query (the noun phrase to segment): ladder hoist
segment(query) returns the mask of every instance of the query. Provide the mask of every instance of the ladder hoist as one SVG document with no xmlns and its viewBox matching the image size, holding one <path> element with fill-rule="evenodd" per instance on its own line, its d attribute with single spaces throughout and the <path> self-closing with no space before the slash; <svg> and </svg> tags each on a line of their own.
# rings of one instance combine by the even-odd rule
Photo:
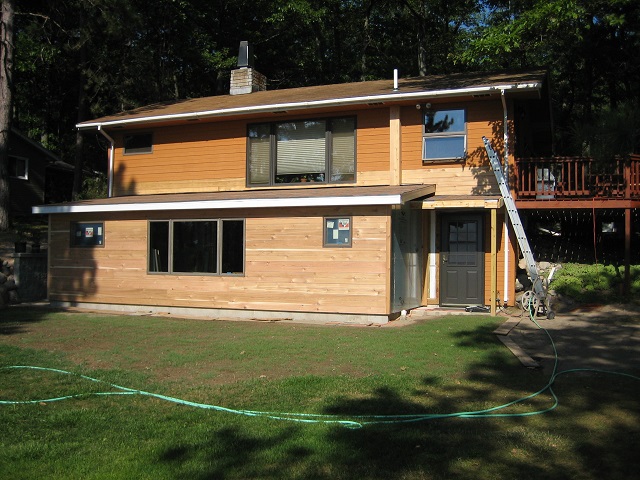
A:
<svg viewBox="0 0 640 480">
<path fill-rule="evenodd" d="M 525 292 L 521 299 L 521 304 L 523 308 L 528 308 L 533 315 L 546 314 L 547 318 L 552 319 L 555 317 L 555 313 L 549 309 L 547 290 L 547 282 L 545 278 L 540 275 L 517 209 L 504 175 L 501 163 L 487 138 L 483 136 L 483 141 L 490 161 L 491 167 L 495 175 L 513 228 L 517 239 L 520 250 L 526 263 L 526 270 L 528 275 L 532 282 L 531 290 Z"/>
</svg>

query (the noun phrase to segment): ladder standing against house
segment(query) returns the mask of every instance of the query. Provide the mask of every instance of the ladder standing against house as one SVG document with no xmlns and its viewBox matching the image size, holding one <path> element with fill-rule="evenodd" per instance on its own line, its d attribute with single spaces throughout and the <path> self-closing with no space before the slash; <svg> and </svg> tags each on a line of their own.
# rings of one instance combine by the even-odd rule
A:
<svg viewBox="0 0 640 480">
<path fill-rule="evenodd" d="M 548 319 L 552 319 L 555 315 L 548 307 L 548 302 L 546 286 L 546 281 L 540 274 L 531 249 L 516 206 L 503 172 L 502 165 L 496 153 L 493 149 L 488 139 L 483 136 L 483 141 L 490 161 L 491 167 L 495 175 L 512 225 L 521 251 L 526 264 L 526 270 L 532 282 L 532 287 L 531 291 L 525 293 L 521 301 L 523 308 L 528 304 L 531 311 L 535 313 L 546 313 Z"/>
</svg>

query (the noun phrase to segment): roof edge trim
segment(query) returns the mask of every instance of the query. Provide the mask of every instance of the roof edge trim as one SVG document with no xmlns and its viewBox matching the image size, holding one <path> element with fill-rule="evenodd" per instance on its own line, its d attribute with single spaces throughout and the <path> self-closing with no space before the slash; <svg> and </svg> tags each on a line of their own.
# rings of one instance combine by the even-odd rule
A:
<svg viewBox="0 0 640 480">
<path fill-rule="evenodd" d="M 182 120 L 230 116 L 231 115 L 246 115 L 258 113 L 268 113 L 281 110 L 296 110 L 308 108 L 366 104 L 376 102 L 383 102 L 450 97 L 506 91 L 516 91 L 539 90 L 543 87 L 541 82 L 533 82 L 529 83 L 521 83 L 452 89 L 448 89 L 403 93 L 380 94 L 357 97 L 340 98 L 302 102 L 282 103 L 212 110 L 197 112 L 151 116 L 99 122 L 83 122 L 75 126 L 82 131 L 100 127 L 105 128 L 119 126 L 152 123 L 171 120 Z"/>
<path fill-rule="evenodd" d="M 32 214 L 104 213 L 117 212 L 158 211 L 171 211 L 217 209 L 266 208 L 299 207 L 365 206 L 386 205 L 401 205 L 415 198 L 432 192 L 421 189 L 407 193 L 349 196 L 322 197 L 282 198 L 265 199 L 263 198 L 243 199 L 211 200 L 172 202 L 142 202 L 99 205 L 80 205 L 76 204 L 44 205 L 32 207 Z"/>
</svg>

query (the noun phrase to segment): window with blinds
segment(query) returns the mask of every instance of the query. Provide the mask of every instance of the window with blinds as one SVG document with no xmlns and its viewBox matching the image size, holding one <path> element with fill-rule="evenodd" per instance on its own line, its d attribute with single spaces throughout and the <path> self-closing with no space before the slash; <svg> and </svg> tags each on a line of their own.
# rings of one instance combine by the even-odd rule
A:
<svg viewBox="0 0 640 480">
<path fill-rule="evenodd" d="M 330 183 L 351 182 L 355 181 L 355 117 L 293 121 L 287 122 L 256 124 L 250 125 L 248 129 L 247 182 L 249 186 L 256 186 L 312 182 Z"/>
</svg>

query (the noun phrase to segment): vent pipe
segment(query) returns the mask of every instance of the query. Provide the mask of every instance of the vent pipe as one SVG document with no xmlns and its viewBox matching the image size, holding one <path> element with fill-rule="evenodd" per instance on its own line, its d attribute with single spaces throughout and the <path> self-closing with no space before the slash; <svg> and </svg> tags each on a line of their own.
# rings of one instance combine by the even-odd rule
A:
<svg viewBox="0 0 640 480">
<path fill-rule="evenodd" d="M 393 91 L 398 91 L 398 69 L 394 69 L 394 86 Z"/>
</svg>

